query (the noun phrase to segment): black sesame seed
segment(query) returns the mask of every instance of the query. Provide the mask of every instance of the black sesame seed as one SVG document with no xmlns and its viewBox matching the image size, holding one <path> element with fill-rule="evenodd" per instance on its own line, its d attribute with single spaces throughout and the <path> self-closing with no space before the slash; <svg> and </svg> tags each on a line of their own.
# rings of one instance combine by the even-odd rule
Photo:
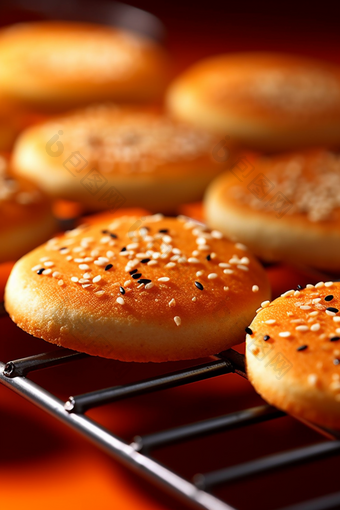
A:
<svg viewBox="0 0 340 510">
<path fill-rule="evenodd" d="M 331 338 L 330 339 L 331 342 L 339 341 L 340 339 L 340 337 L 339 336 L 335 336 Z"/>
<path fill-rule="evenodd" d="M 161 229 L 160 228 L 159 233 L 167 233 L 170 231 L 167 229 Z"/>
<path fill-rule="evenodd" d="M 121 285 L 119 288 L 121 294 L 124 295 L 126 291 L 125 290 Z"/>
<path fill-rule="evenodd" d="M 107 230 L 102 230 L 101 233 L 104 234 L 109 234 L 109 231 Z"/>
<path fill-rule="evenodd" d="M 149 279 L 139 279 L 138 282 L 140 284 L 147 284 L 151 282 L 151 280 Z"/>
<path fill-rule="evenodd" d="M 144 264 L 149 262 L 151 259 L 149 258 L 144 258 L 146 259 L 142 259 L 141 262 L 142 263 Z"/>
<path fill-rule="evenodd" d="M 109 264 L 105 266 L 105 271 L 111 270 L 110 269 L 114 266 L 112 264 Z"/>
<path fill-rule="evenodd" d="M 209 254 L 206 256 L 206 260 L 209 261 L 211 260 L 211 254 Z"/>
<path fill-rule="evenodd" d="M 138 279 L 143 275 L 141 273 L 136 273 L 132 275 L 132 278 L 134 279 Z"/>
<path fill-rule="evenodd" d="M 340 359 L 339 358 L 335 358 L 333 361 L 334 365 L 339 365 L 340 363 Z"/>
<path fill-rule="evenodd" d="M 334 297 L 333 295 L 329 295 L 324 298 L 326 302 L 327 301 L 331 301 Z"/>
<path fill-rule="evenodd" d="M 308 347 L 308 345 L 303 345 L 299 346 L 296 350 L 299 351 L 303 351 L 307 349 Z"/>
<path fill-rule="evenodd" d="M 253 333 L 252 329 L 248 327 L 246 327 L 245 330 L 246 333 L 250 335 L 254 334 Z"/>
<path fill-rule="evenodd" d="M 67 248 L 65 247 L 61 247 L 63 248 L 59 248 L 59 251 L 65 250 Z"/>
<path fill-rule="evenodd" d="M 270 336 L 268 335 L 264 335 L 263 339 L 264 341 L 268 341 L 270 338 Z"/>
<path fill-rule="evenodd" d="M 41 269 L 37 270 L 37 274 L 40 275 L 45 271 L 45 268 L 39 268 Z"/>
<path fill-rule="evenodd" d="M 132 270 L 128 273 L 131 275 L 132 275 L 138 272 L 138 270 L 136 269 Z"/>
<path fill-rule="evenodd" d="M 338 313 L 339 311 L 337 308 L 333 307 L 329 307 L 325 310 L 327 310 L 334 313 Z"/>
<path fill-rule="evenodd" d="M 111 233 L 109 234 L 111 238 L 116 239 L 119 237 L 115 234 L 113 233 Z"/>
<path fill-rule="evenodd" d="M 297 290 L 302 290 L 303 287 L 299 284 L 297 286 Z"/>
<path fill-rule="evenodd" d="M 203 290 L 204 288 L 203 286 L 200 282 L 196 281 L 195 280 L 195 285 L 199 290 Z"/>
<path fill-rule="evenodd" d="M 128 249 L 125 247 L 124 247 L 119 251 L 124 252 Z"/>
</svg>

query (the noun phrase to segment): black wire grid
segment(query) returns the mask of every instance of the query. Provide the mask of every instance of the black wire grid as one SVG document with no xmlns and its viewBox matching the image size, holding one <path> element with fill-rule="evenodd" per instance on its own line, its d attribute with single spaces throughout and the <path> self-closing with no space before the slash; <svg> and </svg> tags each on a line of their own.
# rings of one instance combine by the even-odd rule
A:
<svg viewBox="0 0 340 510">
<path fill-rule="evenodd" d="M 62 348 L 50 352 L 36 355 L 4 363 L 0 361 L 0 382 L 78 432 L 109 454 L 136 472 L 179 498 L 190 507 L 211 510 L 235 510 L 235 508 L 212 494 L 216 487 L 276 469 L 280 469 L 340 453 L 340 441 L 334 432 L 307 424 L 323 435 L 323 440 L 313 444 L 274 454 L 225 468 L 194 476 L 191 480 L 183 478 L 167 467 L 157 462 L 152 456 L 152 451 L 168 445 L 256 424 L 281 417 L 286 414 L 271 406 L 263 405 L 154 433 L 136 437 L 132 443 L 126 442 L 84 414 L 90 409 L 120 400 L 166 389 L 173 388 L 225 374 L 235 373 L 246 379 L 244 360 L 244 356 L 231 349 L 216 356 L 209 362 L 171 373 L 124 385 L 107 388 L 71 397 L 65 402 L 50 393 L 27 377 L 31 372 L 75 361 L 90 356 Z M 340 492 L 336 492 L 312 500 L 282 508 L 279 510 L 319 510 L 340 508 Z M 4 311 L 0 309 L 0 315 L 6 315 Z"/>
</svg>

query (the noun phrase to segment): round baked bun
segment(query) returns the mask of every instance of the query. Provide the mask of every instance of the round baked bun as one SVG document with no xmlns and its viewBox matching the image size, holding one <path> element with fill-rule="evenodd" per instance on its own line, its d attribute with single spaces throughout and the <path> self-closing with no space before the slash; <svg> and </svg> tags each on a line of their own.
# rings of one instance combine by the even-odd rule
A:
<svg viewBox="0 0 340 510">
<path fill-rule="evenodd" d="M 154 212 L 173 212 L 181 203 L 200 200 L 207 186 L 216 175 L 233 163 L 232 151 L 225 164 L 214 159 L 212 152 L 218 140 L 209 133 L 169 118 L 153 109 L 138 109 L 105 104 L 88 107 L 41 125 L 33 127 L 24 132 L 17 142 L 14 150 L 13 163 L 16 172 L 35 181 L 51 196 L 80 202 L 91 210 L 111 209 L 121 205 L 146 208 Z"/>
<path fill-rule="evenodd" d="M 156 43 L 138 34 L 106 26 L 72 22 L 43 21 L 19 24 L 0 30 L 0 90 L 5 96 L 22 104 L 29 105 L 44 111 L 59 111 L 100 100 L 111 100 L 128 102 L 151 101 L 160 99 L 169 77 L 168 60 L 164 50 Z"/>
<path fill-rule="evenodd" d="M 331 145 L 340 143 L 340 68 L 332 64 L 303 57 L 276 53 L 254 52 L 221 55 L 198 62 L 173 82 L 168 91 L 167 102 L 169 110 L 181 120 L 189 121 L 198 126 L 215 131 L 221 135 L 228 135 L 249 148 L 268 152 L 273 151 L 290 150 L 313 145 Z"/>
<path fill-rule="evenodd" d="M 225 173 L 214 181 L 207 191 L 204 204 L 206 221 L 213 228 L 219 229 L 227 236 L 244 243 L 263 260 L 270 262 L 281 261 L 308 266 L 329 272 L 338 272 L 340 267 L 340 154 L 320 149 L 296 153 L 266 157 L 259 156 L 252 159 L 245 157 L 242 163 L 231 171 Z"/>
<path fill-rule="evenodd" d="M 248 377 L 258 393 L 269 403 L 291 414 L 319 425 L 340 430 L 340 282 L 329 282 L 310 285 L 305 289 L 295 291 L 290 290 L 271 303 L 265 302 L 249 327 L 246 342 L 246 360 Z"/>
<path fill-rule="evenodd" d="M 264 269 L 243 246 L 232 244 L 216 231 L 210 231 L 185 217 L 169 218 L 157 215 L 144 217 L 121 217 L 80 227 L 50 241 L 24 257 L 15 265 L 6 286 L 5 306 L 12 319 L 25 331 L 52 343 L 90 354 L 127 361 L 152 362 L 198 358 L 217 353 L 244 340 L 246 327 L 261 302 L 269 297 L 269 286 Z"/>
<path fill-rule="evenodd" d="M 56 221 L 52 215 L 50 203 L 48 199 L 35 185 L 23 178 L 14 177 L 8 168 L 7 160 L 2 155 L 0 158 L 0 262 L 17 260 L 17 259 L 43 242 L 53 235 L 57 227 Z"/>
</svg>

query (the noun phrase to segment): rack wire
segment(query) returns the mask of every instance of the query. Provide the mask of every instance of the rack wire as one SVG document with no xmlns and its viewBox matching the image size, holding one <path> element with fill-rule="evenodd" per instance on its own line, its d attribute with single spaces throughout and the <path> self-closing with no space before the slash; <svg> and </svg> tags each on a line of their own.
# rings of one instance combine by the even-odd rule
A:
<svg viewBox="0 0 340 510">
<path fill-rule="evenodd" d="M 180 426 L 146 435 L 136 436 L 130 444 L 84 414 L 90 409 L 120 400 L 166 389 L 177 387 L 223 375 L 235 373 L 246 379 L 244 356 L 231 349 L 217 355 L 208 362 L 167 374 L 131 383 L 73 396 L 64 402 L 34 382 L 28 377 L 32 372 L 76 361 L 90 356 L 62 348 L 53 351 L 7 362 L 0 362 L 0 382 L 87 438 L 110 455 L 140 475 L 176 496 L 190 507 L 209 510 L 236 510 L 236 508 L 212 494 L 216 487 L 234 482 L 256 475 L 339 454 L 340 450 L 340 441 L 337 433 L 306 423 L 323 436 L 323 440 L 313 444 L 261 457 L 251 461 L 193 476 L 191 480 L 186 479 L 155 460 L 151 453 L 158 448 L 244 427 L 248 427 L 285 416 L 283 412 L 267 404 Z M 280 510 L 319 510 L 340 508 L 340 491 L 300 503 L 280 508 Z M 0 316 L 6 315 L 0 304 Z"/>
</svg>

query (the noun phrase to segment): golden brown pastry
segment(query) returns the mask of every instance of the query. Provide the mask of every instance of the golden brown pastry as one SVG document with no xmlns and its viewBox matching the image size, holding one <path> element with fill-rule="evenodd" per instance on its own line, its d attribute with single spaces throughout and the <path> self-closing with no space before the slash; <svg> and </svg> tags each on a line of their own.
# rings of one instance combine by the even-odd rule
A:
<svg viewBox="0 0 340 510">
<path fill-rule="evenodd" d="M 15 146 L 13 164 L 16 172 L 37 182 L 50 196 L 78 201 L 93 210 L 110 209 L 123 205 L 127 207 L 143 207 L 154 212 L 173 212 L 179 204 L 201 199 L 205 189 L 212 179 L 225 168 L 232 164 L 233 156 L 232 152 L 225 164 L 215 160 L 210 153 L 216 145 L 216 138 L 207 132 L 170 119 L 165 115 L 149 109 L 124 108 L 106 104 L 86 108 L 31 128 L 22 134 Z"/>
<path fill-rule="evenodd" d="M 140 35 L 124 30 L 92 24 L 71 22 L 43 21 L 13 25 L 0 31 L 0 92 L 6 97 L 25 105 L 45 111 L 57 111 L 101 100 L 109 100 L 133 102 L 159 100 L 169 78 L 168 59 L 163 49 L 156 43 Z"/>
<path fill-rule="evenodd" d="M 213 228 L 221 230 L 225 235 L 244 243 L 257 255 L 268 262 L 281 260 L 296 264 L 300 264 L 330 272 L 340 271 L 340 153 L 314 149 L 302 152 L 266 157 L 245 157 L 243 162 L 215 180 L 207 191 L 205 199 L 205 214 L 207 223 Z"/>
<path fill-rule="evenodd" d="M 2 156 L 0 156 L 0 214 L 1 218 L 0 225 L 0 262 L 15 260 L 45 241 L 56 231 L 57 225 L 55 220 L 52 215 L 50 203 L 46 196 L 33 184 L 26 179 L 14 177 L 8 168 L 7 160 Z"/>
<path fill-rule="evenodd" d="M 210 231 L 185 217 L 169 218 L 156 215 L 143 217 L 123 217 L 97 221 L 55 238 L 24 257 L 15 265 L 6 286 L 5 306 L 11 317 L 22 329 L 49 342 L 90 354 L 127 361 L 152 362 L 198 358 L 219 352 L 244 340 L 244 331 L 260 303 L 269 297 L 269 285 L 265 271 L 243 245 L 235 245 L 223 238 L 218 231 Z"/>
<path fill-rule="evenodd" d="M 265 302 L 248 328 L 246 356 L 248 378 L 258 393 L 271 404 L 291 414 L 319 425 L 340 430 L 340 283 L 328 281 L 310 285 L 305 289 L 288 291 L 271 303 Z"/>
<path fill-rule="evenodd" d="M 191 122 L 195 125 L 214 131 L 222 136 L 229 135 L 232 139 L 240 141 L 246 147 L 266 152 L 296 149 L 307 146 L 340 144 L 340 68 L 330 63 L 288 54 L 258 52 L 225 54 L 203 60 L 194 65 L 175 80 L 168 90 L 167 101 L 170 112 L 180 119 Z"/>
</svg>

